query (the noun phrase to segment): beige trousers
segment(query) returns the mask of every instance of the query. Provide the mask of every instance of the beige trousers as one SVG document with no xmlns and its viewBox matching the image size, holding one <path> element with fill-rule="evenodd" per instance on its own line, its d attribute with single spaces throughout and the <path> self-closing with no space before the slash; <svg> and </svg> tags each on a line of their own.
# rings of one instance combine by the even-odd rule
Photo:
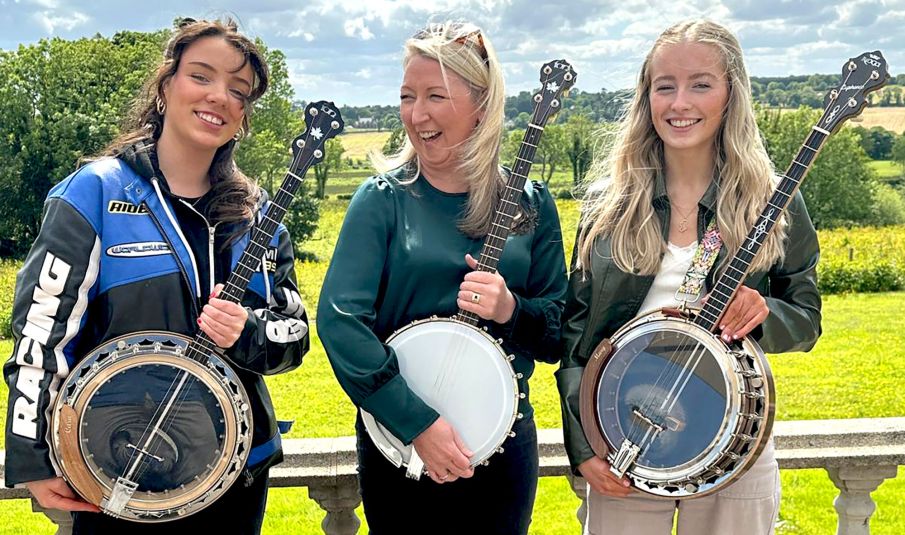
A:
<svg viewBox="0 0 905 535">
<path fill-rule="evenodd" d="M 637 492 L 626 498 L 614 498 L 601 495 L 589 489 L 588 510 L 585 533 L 589 535 L 668 535 L 672 534 L 673 520 L 677 515 L 677 535 L 772 535 L 778 515 L 781 491 L 778 466 L 776 462 L 772 437 L 755 464 L 733 484 L 718 493 L 700 498 L 677 501 L 656 499 Z"/>
</svg>

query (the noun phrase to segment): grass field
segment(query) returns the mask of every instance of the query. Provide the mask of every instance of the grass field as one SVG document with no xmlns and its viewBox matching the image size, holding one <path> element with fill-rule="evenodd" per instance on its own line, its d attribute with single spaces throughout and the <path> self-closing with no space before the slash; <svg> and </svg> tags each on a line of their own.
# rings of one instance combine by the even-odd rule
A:
<svg viewBox="0 0 905 535">
<path fill-rule="evenodd" d="M 366 160 L 368 152 L 372 150 L 380 151 L 383 146 L 390 135 L 389 131 L 356 131 L 341 135 L 339 139 L 341 140 L 345 151 L 342 158 L 351 158 L 354 160 Z"/>
<path fill-rule="evenodd" d="M 778 355 L 771 358 L 779 399 L 776 417 L 783 420 L 898 416 L 905 415 L 905 393 L 900 384 L 905 374 L 905 321 L 900 314 L 905 293 L 831 295 L 825 298 L 823 336 L 812 353 Z M 353 434 L 354 410 L 333 375 L 314 327 L 312 331 L 312 348 L 302 367 L 292 373 L 268 378 L 278 416 L 297 420 L 289 438 L 339 436 Z M 823 470 L 789 470 L 782 472 L 783 496 L 779 534 L 816 535 L 833 532 L 837 517 L 831 503 L 837 492 Z M 307 244 L 320 261 L 298 264 L 297 272 L 304 301 L 310 310 L 314 308 L 347 202 L 331 199 L 324 203 L 318 232 Z M 317 534 L 324 513 L 307 496 L 307 489 L 273 489 L 264 528 L 267 534 Z M 541 478 L 531 533 L 540 534 L 578 533 L 574 515 L 578 502 L 564 478 Z M 905 533 L 905 469 L 900 469 L 898 477 L 883 484 L 874 496 L 879 506 L 872 521 L 872 534 L 888 535 Z M 555 366 L 540 364 L 530 384 L 539 428 L 561 427 L 558 397 L 553 377 Z M 0 535 L 53 533 L 49 523 L 42 516 L 31 514 L 28 500 L 0 501 Z M 578 204 L 574 201 L 558 201 L 568 257 L 575 232 Z M 0 261 L 0 308 L 8 306 L 17 263 Z M 554 177 L 553 188 L 568 187 L 571 178 L 564 174 Z M 0 354 L 11 354 L 11 341 L 0 341 Z M 354 189 L 361 178 L 343 178 L 349 188 Z M 0 396 L 0 414 L 6 415 L 6 396 Z M 827 254 L 837 250 L 828 241 Z M 893 240 L 886 245 L 895 248 Z"/>
<path fill-rule="evenodd" d="M 905 169 L 900 165 L 890 160 L 873 160 L 868 162 L 869 167 L 874 170 L 879 178 L 883 181 L 891 181 L 902 180 L 905 176 Z"/>
<path fill-rule="evenodd" d="M 905 107 L 882 107 L 868 106 L 862 111 L 860 116 L 850 124 L 870 128 L 876 126 L 880 126 L 899 135 L 905 133 Z"/>
</svg>

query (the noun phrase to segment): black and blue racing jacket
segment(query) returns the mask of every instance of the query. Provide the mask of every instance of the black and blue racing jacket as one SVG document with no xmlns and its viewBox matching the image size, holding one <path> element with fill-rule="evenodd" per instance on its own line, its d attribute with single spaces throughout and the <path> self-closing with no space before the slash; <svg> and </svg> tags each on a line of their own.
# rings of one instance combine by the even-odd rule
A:
<svg viewBox="0 0 905 535">
<path fill-rule="evenodd" d="M 76 363 L 105 341 L 137 331 L 160 330 L 194 336 L 201 307 L 201 280 L 211 289 L 214 270 L 199 264 L 173 213 L 175 198 L 165 192 L 165 182 L 157 177 L 147 157 L 132 151 L 118 158 L 104 158 L 82 167 L 52 189 L 45 202 L 42 228 L 18 275 L 12 315 L 13 353 L 3 368 L 9 392 L 6 432 L 5 484 L 9 486 L 60 475 L 51 456 L 49 437 L 51 408 L 62 383 Z M 298 366 L 309 347 L 307 316 L 298 292 L 291 241 L 285 227 L 280 225 L 246 291 L 242 304 L 249 311 L 246 326 L 234 346 L 225 351 L 250 396 L 255 428 L 247 466 L 253 475 L 283 459 L 277 423 L 263 375 L 288 371 Z M 228 255 L 234 267 L 250 238 L 247 232 L 220 255 Z"/>
</svg>

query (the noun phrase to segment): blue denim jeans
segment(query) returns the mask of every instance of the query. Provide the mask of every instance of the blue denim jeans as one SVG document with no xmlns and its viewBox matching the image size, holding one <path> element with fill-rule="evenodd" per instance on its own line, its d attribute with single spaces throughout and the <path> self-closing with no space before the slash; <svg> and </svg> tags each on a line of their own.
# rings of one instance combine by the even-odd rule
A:
<svg viewBox="0 0 905 535">
<path fill-rule="evenodd" d="M 538 470 L 537 434 L 533 417 L 517 421 L 513 429 L 517 436 L 508 439 L 503 443 L 504 452 L 495 454 L 489 458 L 489 465 L 476 467 L 473 477 L 439 485 L 426 476 L 417 481 L 406 478 L 404 468 L 397 468 L 383 456 L 367 435 L 359 418 L 357 424 L 359 475 L 364 511 L 372 535 L 418 533 L 448 533 L 527 534 L 537 488 Z"/>
</svg>

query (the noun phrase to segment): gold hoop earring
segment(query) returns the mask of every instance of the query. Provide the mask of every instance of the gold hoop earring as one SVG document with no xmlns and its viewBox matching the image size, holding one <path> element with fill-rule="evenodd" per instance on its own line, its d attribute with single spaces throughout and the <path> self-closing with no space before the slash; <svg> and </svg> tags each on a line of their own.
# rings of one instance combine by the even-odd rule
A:
<svg viewBox="0 0 905 535">
<path fill-rule="evenodd" d="M 161 116 L 165 114 L 166 108 L 166 103 L 162 100 L 160 96 L 156 96 L 156 107 L 157 111 Z"/>
<path fill-rule="evenodd" d="M 244 128 L 240 127 L 234 135 L 233 138 L 234 141 L 238 141 L 244 137 L 245 133 Z"/>
</svg>

